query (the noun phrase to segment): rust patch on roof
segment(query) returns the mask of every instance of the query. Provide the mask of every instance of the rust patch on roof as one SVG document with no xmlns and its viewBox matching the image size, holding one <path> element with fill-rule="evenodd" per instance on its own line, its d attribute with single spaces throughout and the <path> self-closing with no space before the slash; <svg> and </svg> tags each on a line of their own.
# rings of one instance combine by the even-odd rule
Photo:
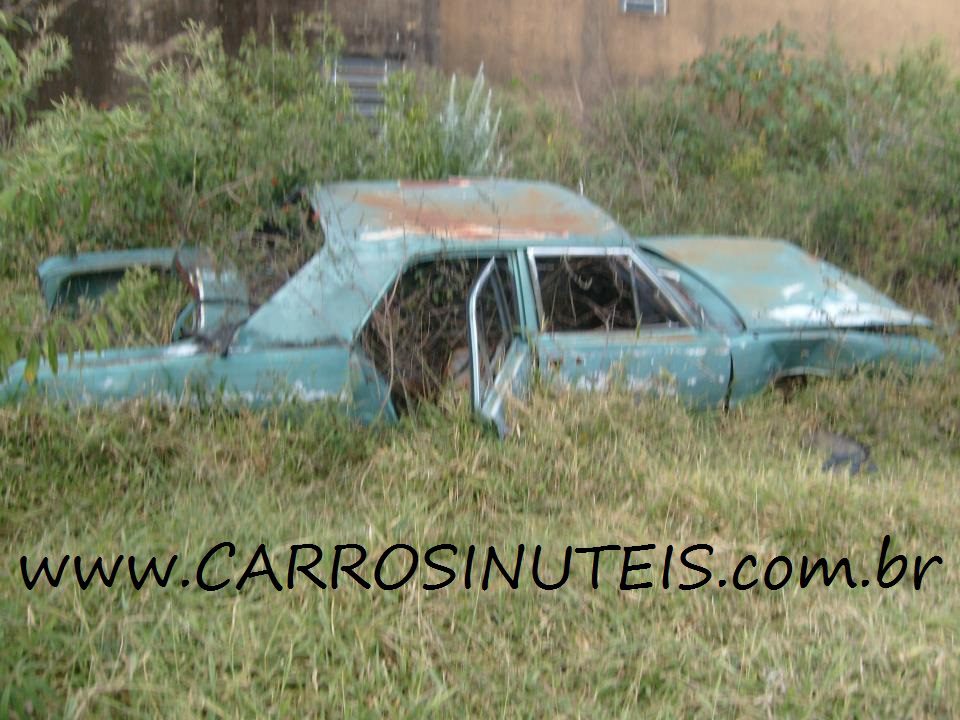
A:
<svg viewBox="0 0 960 720">
<path fill-rule="evenodd" d="M 366 231 L 360 236 L 362 240 L 370 242 L 401 239 L 409 235 L 433 235 L 443 238 L 466 240 L 495 240 L 499 238 L 512 238 L 530 240 L 564 239 L 570 236 L 568 232 L 560 232 L 548 233 L 522 228 L 516 228 L 471 224 L 461 224 L 442 227 L 431 227 L 419 225 L 405 225 L 376 230 Z"/>
<path fill-rule="evenodd" d="M 454 182 L 410 185 L 405 183 L 387 192 L 380 188 L 359 190 L 352 200 L 363 215 L 363 225 L 371 230 L 362 234 L 364 240 L 385 240 L 401 238 L 405 235 L 431 235 L 468 240 L 486 240 L 508 237 L 536 240 L 603 233 L 613 229 L 614 223 L 604 213 L 589 207 L 580 208 L 563 196 L 545 191 L 539 187 L 523 188 L 510 193 L 485 194 L 467 179 Z"/>
</svg>

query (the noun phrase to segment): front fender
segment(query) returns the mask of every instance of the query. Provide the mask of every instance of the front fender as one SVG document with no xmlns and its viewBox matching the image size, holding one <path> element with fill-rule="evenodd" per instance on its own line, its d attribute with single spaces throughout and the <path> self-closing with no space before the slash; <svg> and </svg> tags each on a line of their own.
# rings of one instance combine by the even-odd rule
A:
<svg viewBox="0 0 960 720">
<path fill-rule="evenodd" d="M 855 329 L 808 330 L 745 333 L 731 341 L 734 378 L 731 387 L 731 400 L 736 401 L 755 393 L 781 378 L 802 375 L 828 377 L 848 374 L 859 368 L 875 366 L 890 362 L 909 369 L 941 361 L 943 356 L 938 347 L 926 339 L 910 334 L 888 334 L 878 331 Z"/>
</svg>

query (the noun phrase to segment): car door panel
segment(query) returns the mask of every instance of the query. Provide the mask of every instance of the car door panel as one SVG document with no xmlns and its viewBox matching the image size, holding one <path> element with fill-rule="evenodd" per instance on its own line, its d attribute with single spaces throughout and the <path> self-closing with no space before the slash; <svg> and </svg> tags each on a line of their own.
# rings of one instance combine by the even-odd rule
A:
<svg viewBox="0 0 960 720">
<path fill-rule="evenodd" d="M 703 324 L 666 283 L 629 248 L 536 248 L 528 251 L 528 265 L 536 296 L 538 329 L 534 334 L 537 359 L 541 373 L 546 379 L 579 389 L 604 389 L 619 381 L 632 391 L 650 391 L 669 395 L 682 394 L 700 406 L 726 403 L 731 379 L 730 347 L 725 335 Z"/>
<path fill-rule="evenodd" d="M 522 331 L 516 301 L 518 295 L 516 281 L 517 263 L 515 257 L 493 258 L 485 265 L 470 290 L 467 315 L 471 362 L 471 395 L 474 412 L 494 425 L 501 436 L 508 435 L 512 423 L 508 406 L 511 397 L 524 395 L 528 387 L 533 364 L 531 348 Z"/>
<path fill-rule="evenodd" d="M 537 350 L 541 371 L 545 378 L 578 389 L 602 390 L 617 382 L 622 382 L 630 391 L 647 391 L 670 395 L 681 393 L 698 405 L 718 405 L 726 400 L 730 379 L 730 353 L 726 339 L 716 332 L 693 329 L 666 329 L 647 333 L 609 332 L 566 333 L 561 332 L 540 334 L 537 338 Z"/>
</svg>

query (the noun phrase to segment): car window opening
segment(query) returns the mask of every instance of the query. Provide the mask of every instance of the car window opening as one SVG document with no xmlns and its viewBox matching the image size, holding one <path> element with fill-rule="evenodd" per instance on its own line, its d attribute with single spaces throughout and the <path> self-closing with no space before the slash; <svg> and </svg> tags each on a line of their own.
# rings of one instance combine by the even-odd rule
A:
<svg viewBox="0 0 960 720">
<path fill-rule="evenodd" d="M 120 270 L 79 275 L 66 282 L 58 297 L 58 303 L 51 311 L 52 317 L 68 319 L 69 325 L 53 324 L 62 345 L 67 346 L 74 338 L 79 338 L 77 350 L 96 350 L 98 342 L 101 347 L 134 348 L 156 347 L 167 344 L 170 339 L 170 328 L 177 311 L 192 299 L 187 286 L 173 273 L 142 265 L 136 265 Z"/>
<path fill-rule="evenodd" d="M 535 261 L 540 290 L 543 332 L 636 330 L 641 327 L 663 325 L 682 325 L 683 321 L 657 286 L 626 257 L 615 255 L 591 256 L 537 256 Z"/>
<path fill-rule="evenodd" d="M 421 402 L 434 400 L 448 382 L 466 390 L 470 376 L 470 357 L 467 338 L 466 299 L 475 280 L 489 258 L 443 258 L 411 266 L 401 274 L 377 306 L 360 336 L 360 345 L 389 387 L 396 412 L 408 411 Z M 497 364 L 512 333 L 502 326 L 496 300 L 485 292 L 481 299 L 482 357 L 485 373 Z M 497 263 L 513 323 L 518 323 L 514 285 L 505 274 L 509 270 L 504 259 Z"/>
</svg>

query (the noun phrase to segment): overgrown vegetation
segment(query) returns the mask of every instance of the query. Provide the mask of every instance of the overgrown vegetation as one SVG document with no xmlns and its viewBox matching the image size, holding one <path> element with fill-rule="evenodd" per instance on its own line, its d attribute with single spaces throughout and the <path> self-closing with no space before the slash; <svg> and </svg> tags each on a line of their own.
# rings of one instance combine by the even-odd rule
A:
<svg viewBox="0 0 960 720">
<path fill-rule="evenodd" d="M 407 415 L 397 429 L 359 429 L 325 408 L 290 414 L 129 404 L 102 412 L 33 403 L 0 410 L 0 679 L 0 716 L 490 715 L 770 717 L 788 715 L 956 716 L 960 714 L 959 653 L 960 577 L 950 540 L 959 534 L 956 482 L 960 455 L 960 347 L 945 339 L 946 362 L 908 379 L 895 372 L 811 385 L 786 404 L 773 392 L 725 414 L 695 414 L 666 400 L 637 401 L 616 389 L 598 399 L 540 389 L 519 413 L 520 439 L 499 443 L 471 422 L 463 397 L 448 395 Z M 318 241 L 296 200 L 296 189 L 311 181 L 496 172 L 577 185 L 639 233 L 710 232 L 779 236 L 800 242 L 946 323 L 958 321 L 960 140 L 956 133 L 960 88 L 936 48 L 913 52 L 881 72 L 849 67 L 839 55 L 813 59 L 785 29 L 733 40 L 674 79 L 621 95 L 580 120 L 518 90 L 490 96 L 480 75 L 470 87 L 406 73 L 391 78 L 382 115 L 372 125 L 356 116 L 348 94 L 318 71 L 340 49 L 337 33 L 324 22 L 301 25 L 290 38 L 248 39 L 237 58 L 225 54 L 216 32 L 189 26 L 173 60 L 131 49 L 123 67 L 140 81 L 132 103 L 102 110 L 71 98 L 26 124 L 21 108 L 36 82 L 6 83 L 8 77 L 37 78 L 62 65 L 66 47 L 47 39 L 1 65 L 0 88 L 20 88 L 5 109 L 0 187 L 0 362 L 87 343 L 86 327 L 100 344 L 164 341 L 178 290 L 147 272 L 132 272 L 103 306 L 81 308 L 83 322 L 47 321 L 32 273 L 42 255 L 73 250 L 191 243 L 250 260 L 251 237 L 270 231 L 270 263 L 307 255 Z M 918 592 L 911 586 L 738 592 L 728 589 L 618 592 L 619 568 L 604 565 L 599 592 L 582 570 L 560 591 L 475 589 L 328 592 L 308 585 L 278 594 L 263 576 L 242 592 L 120 587 L 25 591 L 19 573 L 20 555 L 179 555 L 187 568 L 215 543 L 230 539 L 243 557 L 215 568 L 235 581 L 259 543 L 278 554 L 294 543 L 363 543 L 376 554 L 393 543 L 545 547 L 550 578 L 557 576 L 564 545 L 713 543 L 712 566 L 727 569 L 742 553 L 843 556 L 869 571 L 888 532 L 900 553 L 944 556 Z M 800 438 L 814 428 L 849 434 L 872 445 L 877 475 L 825 474 Z M 443 283 L 420 283 L 425 302 L 462 312 Z M 422 315 L 405 325 L 411 335 L 446 331 L 449 317 Z M 429 372 L 439 376 L 447 359 L 430 357 Z"/>
<path fill-rule="evenodd" d="M 960 88 L 936 45 L 903 55 L 893 67 L 880 71 L 849 67 L 837 53 L 822 59 L 805 55 L 796 37 L 779 26 L 767 34 L 725 41 L 723 50 L 693 62 L 678 79 L 626 94 L 593 119 L 592 136 L 583 143 L 582 176 L 588 177 L 587 192 L 600 198 L 638 233 L 722 233 L 785 237 L 867 278 L 903 301 L 954 321 L 960 284 L 960 216 L 955 192 L 960 176 L 955 118 L 960 110 Z"/>
<path fill-rule="evenodd" d="M 956 487 L 960 434 L 955 347 L 952 362 L 919 379 L 863 377 L 811 386 L 786 405 L 772 393 L 729 414 L 689 412 L 667 400 L 636 403 L 625 393 L 597 397 L 541 392 L 522 413 L 520 440 L 499 442 L 472 422 L 465 403 L 417 413 L 395 429 L 359 430 L 322 408 L 289 424 L 282 415 L 129 405 L 105 412 L 33 406 L 1 412 L 0 593 L 1 712 L 69 717 L 226 715 L 233 716 L 497 716 L 854 716 L 865 706 L 881 717 L 953 717 L 960 709 L 958 634 L 960 583 L 953 540 L 960 532 Z M 670 591 L 660 589 L 662 553 L 667 544 L 712 543 L 711 569 L 728 573 L 742 554 L 850 558 L 857 578 L 874 573 L 883 535 L 890 533 L 897 553 L 943 556 L 916 592 L 911 568 L 896 589 L 832 587 L 739 592 L 729 587 L 682 592 L 675 583 L 700 579 L 675 564 Z M 339 590 L 320 590 L 298 575 L 295 590 L 275 591 L 267 576 L 254 577 L 240 593 L 234 587 L 261 541 L 283 585 L 290 545 L 315 542 L 325 553 L 315 572 L 329 584 L 334 545 L 360 542 L 375 558 L 393 543 L 458 545 L 456 584 L 427 592 L 413 582 L 398 591 L 364 590 L 344 575 Z M 120 553 L 142 557 L 181 555 L 169 588 L 93 587 L 25 590 L 19 575 L 19 556 L 103 556 L 110 564 Z M 544 580 L 560 578 L 564 546 L 656 543 L 659 550 L 633 556 L 655 566 L 630 575 L 655 587 L 621 593 L 619 562 L 608 556 L 600 564 L 600 590 L 592 590 L 590 565 L 577 555 L 568 584 L 555 591 L 537 590 L 529 579 L 531 552 L 544 545 Z M 871 444 L 878 473 L 856 477 L 820 471 L 824 457 L 801 448 L 802 433 L 817 426 L 852 434 Z M 518 542 L 527 545 L 522 586 L 514 592 L 496 572 L 489 590 L 463 588 L 464 555 L 469 544 L 497 547 L 511 573 Z M 193 581 L 193 568 L 211 546 L 227 539 L 238 547 L 234 559 L 221 552 L 208 577 L 233 583 L 222 592 L 202 592 Z M 403 577 L 400 561 L 387 563 L 386 578 Z M 358 572 L 372 583 L 373 559 Z"/>
<path fill-rule="evenodd" d="M 71 54 L 66 38 L 47 31 L 58 14 L 53 6 L 41 8 L 34 13 L 35 17 L 32 21 L 19 13 L 0 10 L 0 149 L 5 149 L 16 133 L 27 123 L 27 104 L 35 95 L 43 81 L 64 68 L 70 60 Z M 28 1 L 21 4 L 23 8 L 32 4 Z M 16 48 L 18 44 L 23 46 L 18 54 Z M 0 163 L 0 171 L 5 167 Z"/>
<path fill-rule="evenodd" d="M 159 60 L 144 48 L 128 47 L 120 69 L 139 82 L 132 103 L 101 110 L 69 97 L 16 134 L 1 163 L 6 171 L 0 182 L 0 271 L 8 277 L 28 275 L 46 254 L 113 248 L 201 245 L 232 259 L 242 268 L 260 267 L 248 239 L 262 228 L 280 236 L 280 251 L 292 256 L 276 262 L 296 267 L 317 248 L 320 238 L 309 225 L 296 191 L 317 182 L 357 178 L 408 177 L 425 179 L 457 174 L 493 172 L 501 161 L 496 149 L 497 122 L 481 72 L 465 89 L 452 82 L 441 113 L 439 83 L 404 72 L 393 75 L 384 91 L 386 104 L 373 129 L 358 115 L 346 87 L 329 82 L 321 68 L 329 67 L 342 42 L 339 34 L 324 17 L 300 21 L 288 38 L 273 36 L 265 43 L 250 35 L 235 58 L 225 53 L 219 32 L 190 23 L 174 46 L 174 59 Z M 48 346 L 22 325 L 0 327 L 0 370 L 20 353 L 46 357 Z M 53 64 L 53 50 L 39 51 L 41 59 L 23 58 L 39 67 L 30 76 Z"/>
<path fill-rule="evenodd" d="M 484 263 L 476 259 L 452 259 L 444 262 L 427 262 L 407 270 L 397 281 L 374 311 L 372 319 L 365 327 L 360 341 L 364 350 L 391 388 L 391 396 L 396 408 L 401 410 L 413 408 L 422 400 L 435 401 L 447 382 L 451 381 L 453 355 L 467 348 L 467 323 L 465 299 Z"/>
</svg>

